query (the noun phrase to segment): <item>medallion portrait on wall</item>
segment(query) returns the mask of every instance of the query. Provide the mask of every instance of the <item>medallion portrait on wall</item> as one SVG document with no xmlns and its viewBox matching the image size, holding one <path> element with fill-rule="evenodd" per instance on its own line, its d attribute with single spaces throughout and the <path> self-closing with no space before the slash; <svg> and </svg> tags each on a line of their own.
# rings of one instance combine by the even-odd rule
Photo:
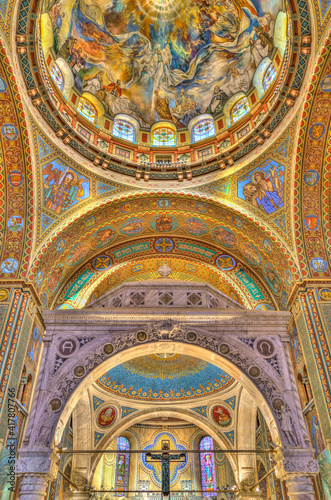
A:
<svg viewBox="0 0 331 500">
<path fill-rule="evenodd" d="M 76 366 L 74 369 L 74 375 L 76 378 L 80 378 L 84 376 L 85 372 L 85 368 L 84 367 L 80 365 L 81 366 Z"/>
<path fill-rule="evenodd" d="M 274 309 L 271 305 L 264 303 L 263 304 L 259 304 L 254 308 L 257 310 L 274 310 Z"/>
<path fill-rule="evenodd" d="M 319 292 L 320 299 L 324 301 L 331 301 L 331 289 L 329 288 L 323 288 L 325 289 L 320 289 Z"/>
<path fill-rule="evenodd" d="M 200 235 L 204 234 L 208 232 L 208 226 L 200 219 L 196 217 L 192 217 L 188 219 L 183 223 L 184 230 L 185 229 L 191 234 L 196 235 Z"/>
<path fill-rule="evenodd" d="M 234 225 L 240 228 L 244 226 L 244 222 L 239 218 L 240 217 L 234 216 L 231 220 Z"/>
<path fill-rule="evenodd" d="M 36 283 L 37 287 L 40 287 L 43 281 L 43 273 L 41 270 L 37 272 L 36 279 Z"/>
<path fill-rule="evenodd" d="M 140 342 L 144 342 L 147 338 L 147 336 L 146 332 L 142 331 L 139 331 L 136 336 L 137 336 L 137 340 Z"/>
<path fill-rule="evenodd" d="M 94 233 L 91 239 L 91 245 L 95 248 L 100 248 L 112 242 L 116 236 L 116 229 L 110 226 L 106 226 L 106 227 L 100 229 Z"/>
<path fill-rule="evenodd" d="M 63 250 L 65 246 L 65 242 L 66 243 L 64 239 L 60 239 L 57 243 L 55 247 L 55 249 L 57 253 L 61 253 Z"/>
<path fill-rule="evenodd" d="M 50 406 L 52 411 L 57 412 L 55 411 L 59 411 L 62 405 L 61 400 L 58 398 L 53 398 L 49 403 Z"/>
<path fill-rule="evenodd" d="M 5 80 L 1 77 L 0 78 L 0 93 L 1 93 L 5 92 L 7 88 L 7 84 Z"/>
<path fill-rule="evenodd" d="M 88 228 L 93 227 L 96 223 L 96 217 L 92 216 L 90 217 L 86 220 L 84 224 L 86 228 Z"/>
<path fill-rule="evenodd" d="M 315 257 L 317 258 L 312 259 L 310 263 L 311 267 L 314 271 L 319 272 L 321 273 L 326 271 L 327 269 L 327 264 L 325 260 L 319 257 Z"/>
<path fill-rule="evenodd" d="M 189 332 L 188 332 L 186 336 L 188 341 L 191 342 L 195 342 L 197 338 L 197 334 L 195 332 L 191 331 Z"/>
<path fill-rule="evenodd" d="M 253 265 L 260 265 L 262 261 L 262 259 L 261 255 L 256 247 L 252 243 L 246 242 L 242 242 L 240 245 L 240 249 L 242 253 L 248 262 Z"/>
<path fill-rule="evenodd" d="M 253 378 L 255 378 L 259 377 L 261 372 L 260 373 L 260 368 L 257 366 L 251 366 L 248 371 L 249 375 Z"/>
<path fill-rule="evenodd" d="M 269 240 L 265 239 L 263 241 L 263 245 L 264 247 L 268 252 L 272 252 L 273 248 Z"/>
<path fill-rule="evenodd" d="M 64 274 L 64 266 L 61 264 L 57 264 L 57 265 L 50 275 L 48 283 L 48 290 L 51 294 L 52 293 L 57 289 L 62 278 Z"/>
<path fill-rule="evenodd" d="M 285 273 L 285 280 L 288 286 L 290 287 L 292 283 L 292 276 L 289 270 L 286 270 Z"/>
<path fill-rule="evenodd" d="M 135 218 L 131 218 L 123 224 L 120 228 L 120 232 L 125 235 L 132 236 L 140 233 L 144 230 L 145 230 L 147 226 L 147 222 L 142 219 L 134 217 Z"/>
<path fill-rule="evenodd" d="M 132 210 L 132 206 L 131 203 L 125 203 L 121 205 L 119 209 L 120 211 L 120 212 L 124 213 L 128 213 Z"/>
<path fill-rule="evenodd" d="M 277 272 L 274 268 L 271 263 L 266 263 L 264 267 L 264 273 L 268 283 L 272 290 L 277 293 L 281 290 L 281 283 L 280 278 Z"/>
<path fill-rule="evenodd" d="M 22 230 L 24 225 L 24 221 L 22 217 L 18 216 L 12 216 L 8 221 L 8 227 L 11 231 L 16 232 Z"/>
<path fill-rule="evenodd" d="M 219 425 L 223 427 L 226 427 L 230 425 L 232 421 L 232 418 L 229 411 L 224 407 L 219 405 L 217 405 L 212 408 L 211 413 L 213 420 Z"/>
<path fill-rule="evenodd" d="M 161 208 L 169 208 L 171 204 L 171 201 L 168 199 L 162 199 L 157 201 L 157 206 Z"/>
<path fill-rule="evenodd" d="M 107 427 L 111 425 L 114 421 L 116 416 L 116 409 L 110 406 L 106 406 L 108 407 L 103 408 L 99 414 L 97 418 L 97 422 L 100 426 L 105 427 Z"/>
<path fill-rule="evenodd" d="M 10 274 L 14 273 L 17 270 L 18 266 L 18 262 L 14 259 L 10 258 L 5 260 L 1 263 L 1 271 L 6 274 Z"/>
<path fill-rule="evenodd" d="M 89 244 L 86 242 L 80 242 L 75 245 L 72 248 L 67 258 L 67 265 L 71 266 L 76 265 L 82 261 L 88 253 L 89 251 Z"/>
<path fill-rule="evenodd" d="M 109 355 L 113 352 L 114 348 L 112 344 L 108 343 L 103 346 L 103 350 L 105 354 Z"/>
<path fill-rule="evenodd" d="M 206 204 L 202 203 L 197 203 L 195 206 L 195 208 L 198 212 L 203 213 L 207 213 L 208 211 L 208 206 Z"/>
<path fill-rule="evenodd" d="M 76 338 L 72 338 L 68 337 L 69 338 L 62 339 L 58 345 L 57 351 L 58 350 L 59 355 L 66 358 L 69 357 L 75 353 L 78 349 L 79 345 L 78 346 L 78 341 Z"/>
<path fill-rule="evenodd" d="M 216 241 L 222 245 L 229 248 L 233 248 L 233 247 L 237 246 L 237 237 L 235 233 L 229 229 L 225 227 L 221 226 L 216 226 L 213 230 L 212 234 Z"/>
<path fill-rule="evenodd" d="M 331 92 L 331 75 L 327 75 L 321 82 L 320 85 L 320 87 L 322 91 L 327 93 Z"/>
<path fill-rule="evenodd" d="M 256 339 L 254 344 L 254 348 L 263 358 L 267 359 L 273 357 L 275 354 L 275 347 L 273 343 L 268 339 L 258 338 L 260 339 Z"/>
<path fill-rule="evenodd" d="M 151 227 L 156 231 L 163 232 L 170 232 L 176 229 L 178 225 L 178 222 L 176 218 L 166 213 L 162 213 L 153 217 L 150 223 Z"/>
<path fill-rule="evenodd" d="M 318 183 L 320 176 L 319 178 L 319 173 L 315 170 L 308 170 L 304 175 L 304 181 L 307 185 L 312 187 Z"/>
</svg>

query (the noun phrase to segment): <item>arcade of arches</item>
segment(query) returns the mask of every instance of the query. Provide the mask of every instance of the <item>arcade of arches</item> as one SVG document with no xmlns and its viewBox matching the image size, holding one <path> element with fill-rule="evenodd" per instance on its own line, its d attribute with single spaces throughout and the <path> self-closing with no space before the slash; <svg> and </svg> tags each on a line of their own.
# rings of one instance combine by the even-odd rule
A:
<svg viewBox="0 0 331 500">
<path fill-rule="evenodd" d="M 329 173 L 331 149 L 331 1 L 327 0 L 0 0 L 0 498 L 4 500 L 163 500 L 162 479 L 169 478 L 170 500 L 331 500 L 331 254 Z M 170 449 L 169 476 L 158 458 L 166 446 Z"/>
</svg>

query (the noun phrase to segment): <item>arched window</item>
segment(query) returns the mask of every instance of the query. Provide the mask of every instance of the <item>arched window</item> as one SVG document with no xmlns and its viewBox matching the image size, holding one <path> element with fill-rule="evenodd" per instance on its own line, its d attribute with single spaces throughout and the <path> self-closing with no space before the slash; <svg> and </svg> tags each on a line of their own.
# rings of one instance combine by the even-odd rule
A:
<svg viewBox="0 0 331 500">
<path fill-rule="evenodd" d="M 211 493 L 216 494 L 216 479 L 215 466 L 214 453 L 208 453 L 208 451 L 213 451 L 214 449 L 213 439 L 209 436 L 205 436 L 200 442 L 200 450 L 205 452 L 200 454 L 201 480 L 203 495 L 204 497 L 204 493 Z"/>
<path fill-rule="evenodd" d="M 115 137 L 119 137 L 124 139 L 128 141 L 134 142 L 136 139 L 136 130 L 134 126 L 134 125 L 127 121 L 120 119 L 116 119 L 114 120 L 113 129 L 113 134 Z"/>
<path fill-rule="evenodd" d="M 164 127 L 160 127 L 155 129 L 154 128 L 152 135 L 152 145 L 155 146 L 172 146 L 176 145 L 176 140 L 175 131 L 170 128 Z"/>
<path fill-rule="evenodd" d="M 63 91 L 64 85 L 64 78 L 62 73 L 60 69 L 56 63 L 54 63 L 51 69 L 50 75 L 53 80 L 61 91 Z"/>
<path fill-rule="evenodd" d="M 210 119 L 203 119 L 194 125 L 191 132 L 192 136 L 192 142 L 196 142 L 198 141 L 212 136 L 215 135 L 215 130 L 214 121 Z"/>
<path fill-rule="evenodd" d="M 263 82 L 262 83 L 264 91 L 266 91 L 276 76 L 276 69 L 273 63 L 271 63 L 268 67 L 263 78 Z"/>
<path fill-rule="evenodd" d="M 232 124 L 233 123 L 234 123 L 244 116 L 244 115 L 248 113 L 250 109 L 248 100 L 245 96 L 236 102 L 231 109 L 230 114 Z"/>
<path fill-rule="evenodd" d="M 117 439 L 117 450 L 123 450 L 123 453 L 117 453 L 116 460 L 115 486 L 115 490 L 118 491 L 123 492 L 128 490 L 129 474 L 129 470 L 130 454 L 124 452 L 130 450 L 130 444 L 127 438 L 122 436 Z M 120 497 L 122 495 L 119 493 Z"/>
<path fill-rule="evenodd" d="M 79 101 L 78 108 L 79 113 L 86 117 L 87 119 L 93 123 L 95 123 L 97 118 L 97 111 L 93 104 L 89 101 L 83 97 L 81 97 Z"/>
</svg>

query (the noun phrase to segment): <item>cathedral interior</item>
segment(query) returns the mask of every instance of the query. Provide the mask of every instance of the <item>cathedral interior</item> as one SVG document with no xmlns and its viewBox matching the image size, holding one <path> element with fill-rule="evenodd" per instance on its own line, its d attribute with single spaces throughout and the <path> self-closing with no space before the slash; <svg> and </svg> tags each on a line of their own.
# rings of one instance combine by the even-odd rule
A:
<svg viewBox="0 0 331 500">
<path fill-rule="evenodd" d="M 0 0 L 0 500 L 331 500 L 331 231 L 330 226 L 331 90 L 331 0 Z"/>
</svg>

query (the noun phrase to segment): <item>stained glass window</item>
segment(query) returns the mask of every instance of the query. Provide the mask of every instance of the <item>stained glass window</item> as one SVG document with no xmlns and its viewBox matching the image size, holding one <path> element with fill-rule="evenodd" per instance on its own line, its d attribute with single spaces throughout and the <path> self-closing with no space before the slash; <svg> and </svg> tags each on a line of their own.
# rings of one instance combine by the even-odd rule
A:
<svg viewBox="0 0 331 500">
<path fill-rule="evenodd" d="M 83 97 L 81 97 L 79 101 L 78 108 L 79 113 L 86 117 L 87 119 L 93 123 L 95 123 L 97 118 L 97 113 L 96 109 L 92 103 Z"/>
<path fill-rule="evenodd" d="M 174 130 L 170 128 L 165 127 L 161 127 L 154 130 L 152 136 L 152 145 L 155 146 L 172 146 L 176 145 L 176 138 Z"/>
<path fill-rule="evenodd" d="M 115 137 L 119 137 L 124 139 L 128 141 L 134 142 L 136 138 L 136 130 L 134 126 L 130 122 L 120 119 L 115 119 L 114 121 L 113 130 L 113 134 Z"/>
<path fill-rule="evenodd" d="M 231 119 L 232 123 L 236 122 L 246 114 L 248 113 L 250 109 L 248 99 L 245 97 L 243 97 L 234 104 L 231 110 Z"/>
<path fill-rule="evenodd" d="M 130 450 L 130 444 L 127 438 L 122 436 L 117 439 L 117 450 L 123 450 L 123 453 L 117 453 L 116 460 L 115 486 L 118 495 L 122 496 L 121 492 L 128 491 L 129 473 L 130 454 L 124 452 Z"/>
<path fill-rule="evenodd" d="M 214 450 L 213 439 L 209 436 L 205 436 L 200 442 L 200 451 L 206 451 L 200 454 L 201 479 L 202 489 L 204 493 L 216 494 L 216 477 L 215 466 L 214 453 L 207 453 Z"/>
<path fill-rule="evenodd" d="M 275 67 L 273 63 L 271 63 L 268 67 L 263 78 L 263 87 L 264 91 L 266 91 L 276 76 L 276 71 Z"/>
<path fill-rule="evenodd" d="M 199 121 L 192 129 L 192 142 L 196 142 L 198 141 L 212 136 L 215 135 L 215 128 L 214 123 L 212 119 L 206 119 Z"/>
<path fill-rule="evenodd" d="M 64 78 L 62 73 L 60 69 L 56 63 L 54 63 L 51 69 L 50 75 L 53 80 L 61 91 L 63 90 L 64 86 Z"/>
</svg>

